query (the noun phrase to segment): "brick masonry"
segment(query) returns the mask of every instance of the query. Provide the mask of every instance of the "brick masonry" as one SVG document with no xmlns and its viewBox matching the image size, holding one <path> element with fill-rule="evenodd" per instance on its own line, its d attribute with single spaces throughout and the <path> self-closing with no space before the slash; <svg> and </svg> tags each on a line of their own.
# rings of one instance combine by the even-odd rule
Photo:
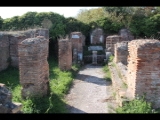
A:
<svg viewBox="0 0 160 120">
<path fill-rule="evenodd" d="M 44 36 L 47 39 L 49 39 L 49 30 L 47 29 L 31 29 L 24 31 L 20 31 L 4 32 L 0 32 L 0 44 L 1 42 L 0 47 L 1 47 L 0 52 L 0 64 L 2 63 L 4 64 L 0 66 L 0 71 L 6 69 L 8 67 L 8 63 L 9 64 L 14 67 L 18 67 L 18 44 L 24 40 L 28 38 L 33 38 L 40 35 L 40 36 Z M 8 56 L 9 54 L 9 58 Z M 1 52 L 2 51 L 4 52 Z"/>
<path fill-rule="evenodd" d="M 20 83 L 22 86 L 22 97 L 24 98 L 32 96 L 40 95 L 43 96 L 48 94 L 49 92 L 49 65 L 47 60 L 48 54 L 48 48 L 49 40 L 44 38 L 43 36 L 38 36 L 35 38 L 29 38 L 24 40 L 20 43 L 18 45 L 19 64 L 20 79 Z"/>
<path fill-rule="evenodd" d="M 160 107 L 160 64 L 160 43 L 158 40 L 150 39 L 137 39 L 139 40 L 134 40 L 128 43 L 128 49 L 129 53 L 128 60 L 128 75 L 127 79 L 128 89 L 127 91 L 129 99 L 130 98 L 135 98 L 137 94 L 138 95 L 142 95 L 146 94 L 146 99 L 151 102 L 153 103 L 153 107 L 156 108 Z"/>
<path fill-rule="evenodd" d="M 83 51 L 83 40 L 84 38 L 81 32 L 72 32 L 70 36 L 70 38 L 72 45 L 72 49 L 77 49 L 77 51 L 78 53 L 82 53 Z"/>
<path fill-rule="evenodd" d="M 19 64 L 18 57 L 18 44 L 27 38 L 26 37 L 24 34 L 17 33 L 13 33 L 9 35 L 9 41 L 10 47 L 9 47 L 11 62 L 11 66 L 16 67 L 18 67 L 18 62 Z"/>
<path fill-rule="evenodd" d="M 102 29 L 101 28 L 97 28 L 93 30 L 90 35 L 90 43 L 93 44 L 101 44 L 102 43 L 103 45 L 104 41 L 104 34 Z"/>
<path fill-rule="evenodd" d="M 114 55 L 115 55 L 114 59 L 116 63 L 120 62 L 124 64 L 125 65 L 127 65 L 128 51 L 128 42 L 122 42 L 120 43 L 116 43 L 114 47 L 115 51 L 114 49 Z"/>
<path fill-rule="evenodd" d="M 62 70 L 70 70 L 72 66 L 72 44 L 70 40 L 66 39 L 60 39 L 58 42 L 59 51 L 58 52 L 59 55 L 58 60 L 59 68 Z"/>
<path fill-rule="evenodd" d="M 4 33 L 0 33 L 0 71 L 5 70 L 9 65 L 9 42 L 8 35 L 7 35 Z"/>
<path fill-rule="evenodd" d="M 114 35 L 112 36 L 110 36 L 106 37 L 106 52 L 111 52 L 114 56 L 114 45 L 119 42 L 123 41 L 124 40 L 120 37 L 122 36 Z"/>
</svg>

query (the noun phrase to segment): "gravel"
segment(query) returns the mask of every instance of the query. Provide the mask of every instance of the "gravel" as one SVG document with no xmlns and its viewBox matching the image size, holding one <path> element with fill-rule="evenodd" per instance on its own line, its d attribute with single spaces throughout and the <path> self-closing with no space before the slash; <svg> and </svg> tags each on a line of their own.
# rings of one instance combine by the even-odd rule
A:
<svg viewBox="0 0 160 120">
<path fill-rule="evenodd" d="M 109 107 L 108 109 L 109 102 L 108 104 L 107 100 L 111 95 L 111 82 L 109 81 L 104 80 L 104 75 L 105 75 L 102 69 L 102 66 L 97 66 L 90 64 L 86 65 L 79 71 L 79 72 L 76 78 L 73 82 L 73 86 L 71 88 L 69 92 L 66 96 L 65 99 L 67 102 L 67 107 L 70 113 L 109 113 Z"/>
</svg>

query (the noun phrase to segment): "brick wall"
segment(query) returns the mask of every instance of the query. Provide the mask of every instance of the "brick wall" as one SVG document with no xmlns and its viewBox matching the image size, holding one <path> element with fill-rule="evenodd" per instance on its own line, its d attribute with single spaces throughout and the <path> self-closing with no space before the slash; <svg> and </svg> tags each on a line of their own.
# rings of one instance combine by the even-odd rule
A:
<svg viewBox="0 0 160 120">
<path fill-rule="evenodd" d="M 125 65 L 127 65 L 128 51 L 128 42 L 122 42 L 120 43 L 116 43 L 114 47 L 115 51 L 114 49 L 114 55 L 115 55 L 114 59 L 116 63 L 120 62 L 124 64 Z"/>
<path fill-rule="evenodd" d="M 8 67 L 8 63 L 9 64 L 14 67 L 18 67 L 18 44 L 24 40 L 28 38 L 33 38 L 40 35 L 46 37 L 44 38 L 49 39 L 49 30 L 47 29 L 30 29 L 25 31 L 20 31 L 4 32 L 0 32 L 0 44 L 1 42 L 0 47 L 0 71 L 6 69 Z"/>
<path fill-rule="evenodd" d="M 59 55 L 58 59 L 59 67 L 61 70 L 70 70 L 72 65 L 72 44 L 70 40 L 66 39 L 62 39 L 58 41 L 58 45 L 59 49 L 58 53 Z"/>
<path fill-rule="evenodd" d="M 121 36 L 115 35 L 111 36 L 108 36 L 106 39 L 106 51 L 109 52 L 111 52 L 114 56 L 114 45 L 117 43 L 122 41 L 122 40 Z"/>
<path fill-rule="evenodd" d="M 129 53 L 128 62 L 128 75 L 127 80 L 128 88 L 127 93 L 130 93 L 127 95 L 131 98 L 135 98 L 136 95 L 141 95 L 146 94 L 146 99 L 151 102 L 154 103 L 152 107 L 156 108 L 160 107 L 160 64 L 160 43 L 158 40 L 150 39 L 137 39 L 139 40 L 134 40 L 128 43 L 128 49 Z"/>
<path fill-rule="evenodd" d="M 84 38 L 81 32 L 72 32 L 70 36 L 70 38 L 72 45 L 72 49 L 77 49 L 77 51 L 78 53 L 82 53 L 83 51 L 83 40 Z"/>
<path fill-rule="evenodd" d="M 48 55 L 48 46 L 49 40 L 44 38 L 43 36 L 39 36 L 36 38 L 29 38 L 24 40 L 20 43 L 19 44 L 18 49 L 19 57 L 20 83 L 22 86 L 23 87 L 22 92 L 22 97 L 26 98 L 25 97 L 37 95 L 47 95 L 49 91 L 49 67 L 47 59 Z"/>
<path fill-rule="evenodd" d="M 4 33 L 0 33 L 0 71 L 4 70 L 8 67 L 9 63 L 9 42 L 8 35 L 7 35 Z"/>
<path fill-rule="evenodd" d="M 9 41 L 10 47 L 9 47 L 11 62 L 11 66 L 16 67 L 18 67 L 19 62 L 18 59 L 18 44 L 27 38 L 24 34 L 16 33 L 11 33 L 13 34 L 9 34 Z"/>
</svg>

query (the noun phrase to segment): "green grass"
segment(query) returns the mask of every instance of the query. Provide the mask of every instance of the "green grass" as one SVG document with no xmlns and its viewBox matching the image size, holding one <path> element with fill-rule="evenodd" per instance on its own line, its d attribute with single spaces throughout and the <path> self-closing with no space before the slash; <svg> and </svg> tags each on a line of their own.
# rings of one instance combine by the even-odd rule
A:
<svg viewBox="0 0 160 120">
<path fill-rule="evenodd" d="M 105 73 L 105 80 L 110 81 L 111 81 L 111 73 L 109 69 L 108 64 L 106 64 L 103 66 L 103 70 Z M 109 63 L 111 63 L 113 61 L 114 57 L 115 56 L 110 56 L 108 62 Z"/>
<path fill-rule="evenodd" d="M 76 66 L 73 66 L 74 69 L 70 71 L 61 71 L 58 67 L 58 62 L 56 61 L 52 58 L 51 58 L 48 60 L 49 64 L 49 69 L 50 77 L 49 75 L 50 81 L 50 95 L 48 96 L 42 97 L 38 97 L 40 96 L 24 99 L 21 98 L 21 86 L 19 82 L 19 73 L 18 69 L 14 68 L 11 67 L 4 71 L 0 72 L 0 83 L 4 83 L 10 89 L 12 93 L 12 101 L 15 102 L 19 102 L 23 104 L 22 111 L 24 113 L 67 113 L 66 104 L 64 98 L 64 96 L 68 91 L 76 74 L 76 73 L 80 67 L 81 66 L 74 65 Z"/>
<path fill-rule="evenodd" d="M 111 81 L 111 73 L 107 64 L 104 66 L 103 67 L 103 71 L 105 72 L 105 76 L 104 79 L 108 81 Z"/>
</svg>

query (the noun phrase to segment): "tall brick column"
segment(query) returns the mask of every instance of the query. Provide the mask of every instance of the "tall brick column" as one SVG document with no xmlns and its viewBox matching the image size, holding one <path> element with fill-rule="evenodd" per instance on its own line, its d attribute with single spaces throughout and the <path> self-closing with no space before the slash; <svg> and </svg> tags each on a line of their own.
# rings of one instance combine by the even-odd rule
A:
<svg viewBox="0 0 160 120">
<path fill-rule="evenodd" d="M 49 90 L 49 65 L 47 60 L 48 50 L 48 46 L 49 40 L 44 38 L 43 36 L 38 36 L 35 38 L 29 38 L 24 40 L 20 43 L 18 48 L 19 56 L 19 62 L 20 78 L 20 82 L 23 88 L 22 89 L 22 97 L 28 97 L 38 95 L 43 96 L 48 94 Z"/>
<path fill-rule="evenodd" d="M 114 56 L 115 54 L 114 60 L 116 63 L 120 62 L 124 64 L 125 65 L 127 65 L 128 49 L 128 42 L 126 41 L 123 42 L 114 44 L 116 45 L 114 47 L 115 51 L 114 49 Z"/>
<path fill-rule="evenodd" d="M 160 42 L 159 40 L 149 39 L 144 39 L 140 40 L 134 40 L 128 43 L 129 56 L 128 59 L 128 76 L 127 80 L 128 88 L 127 92 L 130 98 L 135 98 L 137 94 L 138 95 L 142 95 L 146 94 L 146 99 L 151 102 L 153 103 L 153 107 L 157 108 L 160 107 Z"/>
<path fill-rule="evenodd" d="M 59 68 L 62 70 L 70 70 L 72 65 L 72 45 L 70 40 L 66 39 L 62 39 L 58 41 L 59 53 L 58 51 L 59 57 L 59 61 L 58 59 L 59 64 Z"/>
</svg>

